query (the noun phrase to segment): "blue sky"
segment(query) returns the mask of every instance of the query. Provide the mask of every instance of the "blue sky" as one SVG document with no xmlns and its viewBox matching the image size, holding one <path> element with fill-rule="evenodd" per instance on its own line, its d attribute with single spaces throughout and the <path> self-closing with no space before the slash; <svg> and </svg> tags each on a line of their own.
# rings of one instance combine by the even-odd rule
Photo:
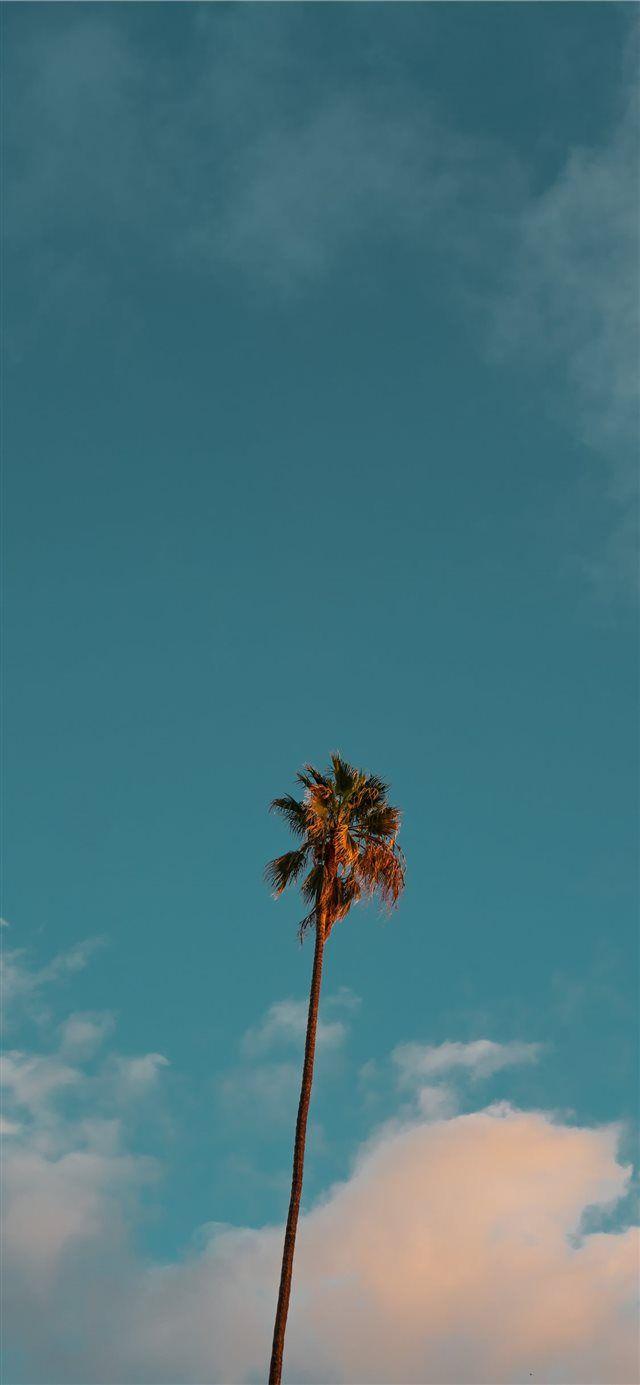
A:
<svg viewBox="0 0 640 1385">
<path fill-rule="evenodd" d="M 10 1381 L 200 1379 L 205 1369 L 253 1380 L 250 1359 L 183 1355 L 164 1377 L 150 1347 L 111 1359 L 97 1310 L 88 1346 L 63 1326 L 79 1263 L 171 1266 L 178 1279 L 202 1250 L 203 1226 L 276 1227 L 285 1209 L 309 950 L 296 944 L 297 900 L 271 901 L 261 880 L 264 861 L 287 844 L 267 805 L 307 759 L 323 762 L 332 747 L 387 778 L 403 811 L 408 890 L 393 920 L 359 909 L 331 937 L 306 1184 L 307 1207 L 351 1174 L 358 1149 L 393 1120 L 446 1126 L 501 1103 L 548 1115 L 547 1133 L 619 1127 L 624 1164 L 636 1113 L 637 807 L 635 500 L 637 329 L 637 118 L 632 7 L 615 5 L 32 5 L 5 7 L 6 133 L 6 920 L 10 1047 L 38 1078 L 34 1089 L 9 1070 L 19 1188 L 37 1147 L 42 1179 L 101 1130 L 93 1228 L 72 1228 L 36 1346 L 10 1345 Z M 549 1350 L 546 1379 L 586 1381 L 584 1361 Z M 588 1216 L 620 1231 L 630 1212 L 620 1184 L 615 1208 Z M 347 1350 L 312 1380 L 358 1378 Z M 590 1358 L 608 1362 L 605 1326 Z M 468 1369 L 445 1352 L 439 1371 Z M 121 1226 L 107 1256 L 103 1229 Z M 426 1378 L 408 1361 L 404 1380 Z"/>
</svg>

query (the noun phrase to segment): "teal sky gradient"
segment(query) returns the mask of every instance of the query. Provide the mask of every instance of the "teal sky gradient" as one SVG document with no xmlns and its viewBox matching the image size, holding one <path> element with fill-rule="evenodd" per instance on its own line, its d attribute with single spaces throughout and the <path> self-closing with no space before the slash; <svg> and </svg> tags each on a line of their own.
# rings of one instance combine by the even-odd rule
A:
<svg viewBox="0 0 640 1385">
<path fill-rule="evenodd" d="M 35 6 L 5 6 L 7 242 L 6 369 L 6 946 L 28 948 L 34 966 L 94 935 L 106 941 L 87 966 L 64 979 L 55 1011 L 115 1011 L 118 1052 L 164 1054 L 163 1097 L 140 1112 L 132 1144 L 162 1159 L 165 1175 L 139 1239 L 154 1255 L 174 1256 L 204 1221 L 259 1225 L 283 1215 L 295 1090 L 286 1086 L 278 1116 L 246 1094 L 246 1035 L 276 1000 L 305 997 L 312 954 L 296 944 L 297 898 L 273 903 L 261 880 L 264 862 L 287 844 L 267 805 L 307 759 L 322 763 L 332 748 L 387 778 L 402 810 L 409 883 L 399 912 L 388 922 L 360 908 L 331 937 L 325 980 L 332 1015 L 349 1026 L 345 1044 L 320 1061 L 307 1185 L 309 1200 L 347 1170 L 355 1144 L 394 1109 L 388 1054 L 399 1043 L 489 1040 L 543 1044 L 539 1062 L 495 1073 L 482 1093 L 588 1122 L 634 1119 L 637 1093 L 637 658 L 633 593 L 634 323 L 621 308 L 635 279 L 629 209 L 638 132 L 629 96 L 633 13 L 620 5 Z M 35 1022 L 25 1015 L 14 1042 L 27 1048 Z M 583 230 L 604 203 L 598 236 Z"/>
</svg>

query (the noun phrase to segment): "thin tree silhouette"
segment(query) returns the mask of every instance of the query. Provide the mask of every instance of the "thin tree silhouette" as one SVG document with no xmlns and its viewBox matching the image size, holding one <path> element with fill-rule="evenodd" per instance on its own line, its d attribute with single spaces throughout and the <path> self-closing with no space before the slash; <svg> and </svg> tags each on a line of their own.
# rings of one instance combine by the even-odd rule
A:
<svg viewBox="0 0 640 1385">
<path fill-rule="evenodd" d="M 400 822 L 400 811 L 387 802 L 388 786 L 375 776 L 351 767 L 338 753 L 331 754 L 331 765 L 323 774 L 309 764 L 296 777 L 305 790 L 301 802 L 290 795 L 274 799 L 270 808 L 282 815 L 293 833 L 301 839 L 300 846 L 270 861 L 264 874 L 276 897 L 302 877 L 301 892 L 310 909 L 298 927 L 301 939 L 310 928 L 315 929 L 315 948 L 309 1002 L 303 1068 L 294 1145 L 291 1193 L 285 1234 L 268 1385 L 280 1385 L 303 1176 L 307 1120 L 311 1094 L 324 947 L 332 929 L 360 899 L 378 895 L 389 908 L 396 904 L 404 886 L 405 860 L 397 841 Z"/>
</svg>

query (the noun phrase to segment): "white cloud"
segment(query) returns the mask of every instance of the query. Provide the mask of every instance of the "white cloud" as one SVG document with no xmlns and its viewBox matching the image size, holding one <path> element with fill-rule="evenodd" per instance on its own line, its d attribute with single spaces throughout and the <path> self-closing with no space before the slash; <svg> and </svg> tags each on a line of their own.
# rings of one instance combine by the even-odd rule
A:
<svg viewBox="0 0 640 1385">
<path fill-rule="evenodd" d="M 37 984 L 56 982 L 68 974 L 74 974 L 84 969 L 97 951 L 103 948 L 106 944 L 106 939 L 102 936 L 95 936 L 86 939 L 66 950 L 58 954 L 42 969 L 33 973 Z"/>
<path fill-rule="evenodd" d="M 437 1045 L 424 1045 L 417 1043 L 410 1043 L 397 1046 L 393 1051 L 392 1056 L 400 1083 L 406 1086 L 416 1085 L 424 1078 L 438 1077 L 457 1070 L 466 1072 L 474 1079 L 486 1078 L 507 1067 L 520 1064 L 529 1064 L 537 1061 L 541 1052 L 541 1044 L 515 1041 L 500 1043 L 485 1039 L 479 1039 L 468 1043 L 448 1042 Z"/>
<path fill-rule="evenodd" d="M 157 1053 L 127 1059 L 113 1052 L 92 1075 L 83 1068 L 114 1025 L 111 1013 L 74 1012 L 52 1030 L 59 1040 L 58 1050 L 40 1053 L 11 1049 L 0 1057 L 3 1116 L 4 1161 L 3 1248 L 17 1286 L 25 1277 L 36 1293 L 45 1292 L 51 1275 L 71 1249 L 99 1237 L 105 1246 L 114 1233 L 137 1185 L 156 1175 L 154 1160 L 127 1151 L 125 1127 L 118 1113 L 125 1095 L 136 1095 L 153 1084 L 157 1071 L 168 1061 Z M 101 940 L 91 940 L 60 954 L 44 967 L 30 966 L 26 952 L 12 953 L 10 972 L 13 999 L 36 1003 L 35 1016 L 41 1021 L 40 992 L 45 985 L 59 983 L 85 966 Z M 16 1314 L 20 1321 L 22 1290 L 17 1288 Z"/>
<path fill-rule="evenodd" d="M 640 346 L 639 205 L 640 186 L 638 116 L 635 90 L 622 96 L 623 114 L 607 140 L 592 148 L 571 147 L 556 178 L 539 196 L 529 199 L 520 214 L 515 252 L 495 315 L 493 345 L 500 358 L 524 361 L 538 370 L 548 407 L 554 408 L 578 439 L 607 462 L 608 521 L 599 556 L 581 560 L 583 568 L 602 591 L 638 585 L 638 474 Z"/>
<path fill-rule="evenodd" d="M 509 1385 L 532 1378 L 567 1385 L 626 1385 L 636 1376 L 635 1314 L 637 1242 L 633 1231 L 576 1236 L 586 1206 L 610 1203 L 624 1194 L 629 1173 L 616 1161 L 616 1130 L 569 1127 L 538 1113 L 501 1107 L 388 1132 L 367 1148 L 349 1177 L 301 1220 L 287 1347 L 287 1374 L 295 1381 L 407 1382 L 423 1385 Z M 14 1293 L 17 1256 L 21 1290 L 38 1309 L 28 1351 L 50 1364 L 42 1379 L 54 1381 L 240 1382 L 260 1379 L 268 1357 L 282 1230 L 210 1228 L 200 1236 L 200 1247 L 180 1262 L 151 1265 L 134 1260 L 121 1216 L 113 1218 L 119 1198 L 141 1173 L 134 1165 L 70 1155 L 53 1165 L 26 1156 L 10 1169 L 9 1198 L 12 1259 L 10 1294 Z M 73 1359 L 62 1357 L 60 1322 L 74 1321 Z M 83 1247 L 81 1263 L 68 1258 L 71 1244 Z M 99 1271 L 106 1255 L 111 1268 L 107 1281 Z"/>
<path fill-rule="evenodd" d="M 19 1123 L 2 1115 L 0 1118 L 0 1136 L 10 1136 L 19 1132 L 21 1128 Z"/>
<path fill-rule="evenodd" d="M 20 1144 L 15 1140 L 13 1150 L 7 1152 L 4 1185 L 5 1210 L 3 1239 L 6 1259 L 11 1274 L 22 1285 L 23 1279 L 31 1285 L 31 1292 L 40 1295 L 56 1273 L 64 1273 L 64 1257 L 70 1249 L 91 1246 L 93 1254 L 102 1241 L 107 1248 L 115 1226 L 121 1227 L 126 1209 L 137 1186 L 155 1175 L 153 1160 L 123 1152 L 103 1152 L 81 1145 L 52 1158 L 34 1145 Z M 90 1272 L 99 1279 L 99 1264 L 93 1260 Z"/>
<path fill-rule="evenodd" d="M 34 1115 L 41 1115 L 61 1090 L 77 1085 L 82 1079 L 82 1073 L 60 1060 L 57 1055 L 31 1055 L 13 1049 L 0 1057 L 0 1081 L 7 1096 L 20 1108 L 25 1108 Z"/>
<path fill-rule="evenodd" d="M 40 967 L 32 966 L 27 949 L 4 949 L 0 961 L 0 988 L 2 999 L 3 1020 L 6 1025 L 11 1023 L 15 1012 L 23 1008 L 36 1018 L 46 1018 L 47 1013 L 42 1004 L 41 993 L 43 989 L 83 970 L 96 952 L 105 946 L 106 941 L 101 935 L 84 940 L 70 948 L 57 954 L 46 964 Z"/>
<path fill-rule="evenodd" d="M 117 1081 L 121 1093 L 133 1096 L 137 1096 L 156 1085 L 162 1069 L 169 1066 L 169 1060 L 161 1053 L 151 1052 L 146 1054 L 132 1057 L 125 1057 L 119 1056 L 116 1061 L 117 1071 Z"/>
<path fill-rule="evenodd" d="M 444 1084 L 437 1085 L 423 1085 L 419 1087 L 416 1095 L 418 1110 L 425 1119 L 430 1120 L 448 1118 L 457 1113 L 459 1103 L 456 1092 L 450 1085 Z"/>
<path fill-rule="evenodd" d="M 520 222 L 520 243 L 512 272 L 511 288 L 498 320 L 509 350 L 536 351 L 553 369 L 562 361 L 583 440 L 616 457 L 635 443 L 638 432 L 639 311 L 638 306 L 638 127 L 635 93 L 609 139 L 600 146 L 570 149 L 565 162 L 554 181 L 525 207 Z"/>
<path fill-rule="evenodd" d="M 280 1046 L 292 1046 L 301 1053 L 300 1045 L 304 1043 L 307 1022 L 308 1002 L 304 1000 L 285 999 L 273 1003 L 268 1009 L 264 1019 L 260 1025 L 247 1031 L 242 1041 L 242 1051 L 248 1057 L 255 1057 Z M 343 1020 L 325 1020 L 320 1016 L 318 1020 L 316 1040 L 318 1049 L 339 1047 L 346 1039 L 347 1025 Z M 340 1004 L 340 997 L 333 997 L 333 1005 Z M 325 1009 L 331 1006 L 331 997 L 324 1004 Z M 354 1005 L 349 992 L 349 1004 Z"/>
<path fill-rule="evenodd" d="M 115 1020 L 112 1012 L 75 1012 L 68 1016 L 61 1027 L 61 1052 L 70 1058 L 83 1059 L 91 1057 L 101 1045 L 106 1037 L 114 1028 Z"/>
<path fill-rule="evenodd" d="M 404 1382 L 408 1385 L 509 1385 L 532 1378 L 565 1385 L 626 1385 L 634 1378 L 636 1247 L 633 1231 L 580 1233 L 581 1221 L 589 1206 L 609 1207 L 625 1194 L 629 1174 L 616 1157 L 618 1130 L 580 1128 L 504 1105 L 455 1116 L 448 1086 L 422 1082 L 424 1064 L 413 1062 L 423 1114 L 379 1128 L 362 1149 L 349 1178 L 334 1187 L 301 1219 L 287 1348 L 287 1377 L 304 1382 Z M 268 1356 L 283 1230 L 201 1226 L 186 1256 L 163 1262 L 137 1255 L 134 1243 L 140 1190 L 159 1174 L 157 1164 L 131 1149 L 126 1127 L 132 1105 L 123 1093 L 123 1072 L 132 1091 L 151 1090 L 167 1059 L 154 1052 L 133 1059 L 110 1053 L 95 1076 L 79 1065 L 93 1050 L 77 1032 L 75 1067 L 56 1054 L 9 1053 L 5 1060 L 11 1137 L 4 1145 L 4 1219 L 6 1343 L 15 1383 L 149 1385 L 247 1382 L 262 1378 Z M 487 1074 L 532 1046 L 477 1043 L 412 1048 L 438 1074 L 461 1070 Z"/>
<path fill-rule="evenodd" d="M 260 1024 L 246 1031 L 240 1043 L 240 1060 L 218 1080 L 217 1091 L 228 1116 L 251 1122 L 268 1116 L 273 1123 L 281 1123 L 291 1118 L 300 1083 L 307 1021 L 308 1001 L 288 998 L 270 1004 Z M 323 998 L 317 1029 L 317 1056 L 323 1060 L 316 1072 L 316 1082 L 336 1060 L 347 1038 L 349 1026 L 347 1018 L 331 1018 L 337 1014 L 348 1016 L 358 1009 L 361 1000 L 348 988 L 343 987 Z"/>
</svg>

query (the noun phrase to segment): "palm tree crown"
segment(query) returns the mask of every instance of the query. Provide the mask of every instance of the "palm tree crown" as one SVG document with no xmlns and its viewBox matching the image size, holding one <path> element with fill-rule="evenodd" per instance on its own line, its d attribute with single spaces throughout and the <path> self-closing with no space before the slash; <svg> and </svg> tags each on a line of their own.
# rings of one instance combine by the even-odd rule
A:
<svg viewBox="0 0 640 1385">
<path fill-rule="evenodd" d="M 395 905 L 404 886 L 405 867 L 404 856 L 397 842 L 400 820 L 399 810 L 387 803 L 388 786 L 375 776 L 352 767 L 337 753 L 332 753 L 330 767 L 323 773 L 307 764 L 297 777 L 305 792 L 301 802 L 289 794 L 273 800 L 270 808 L 283 816 L 302 844 L 267 864 L 265 875 L 276 896 L 302 877 L 301 891 L 304 898 L 312 907 L 299 924 L 300 937 L 310 926 L 321 924 L 326 939 L 334 924 L 345 917 L 354 903 L 377 893 L 388 907 Z"/>
</svg>

